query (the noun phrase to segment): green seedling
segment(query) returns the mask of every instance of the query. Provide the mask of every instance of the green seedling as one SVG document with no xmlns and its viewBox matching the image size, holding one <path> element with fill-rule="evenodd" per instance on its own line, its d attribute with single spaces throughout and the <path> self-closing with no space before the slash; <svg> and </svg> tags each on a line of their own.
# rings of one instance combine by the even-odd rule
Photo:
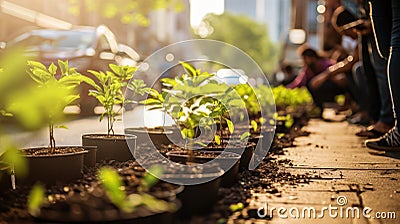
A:
<svg viewBox="0 0 400 224">
<path fill-rule="evenodd" d="M 103 106 L 105 110 L 100 116 L 99 120 L 102 121 L 105 116 L 107 117 L 107 135 L 114 135 L 114 126 L 117 116 L 122 110 L 127 103 L 130 103 L 125 98 L 123 90 L 126 87 L 133 91 L 134 95 L 138 94 L 143 95 L 150 90 L 146 86 L 143 80 L 132 79 L 134 74 L 137 69 L 136 67 L 128 66 L 119 66 L 114 64 L 110 64 L 109 67 L 111 71 L 105 71 L 107 72 L 88 70 L 95 78 L 87 83 L 94 88 L 89 92 L 89 95 L 95 97 L 99 103 Z"/>
<path fill-rule="evenodd" d="M 55 124 L 63 119 L 64 114 L 63 112 L 65 107 L 79 98 L 79 94 L 76 93 L 76 89 L 81 83 L 89 79 L 77 72 L 75 68 L 69 68 L 68 61 L 64 61 L 58 60 L 58 68 L 53 62 L 48 68 L 41 63 L 34 61 L 28 61 L 28 67 L 27 72 L 36 85 L 23 92 L 22 91 L 17 93 L 11 97 L 7 109 L 10 112 L 20 119 L 28 128 L 35 128 L 40 127 L 43 123 L 47 123 L 49 128 L 49 137 L 50 141 L 49 146 L 51 150 L 51 153 L 54 153 L 55 147 L 54 128 L 65 128 L 65 126 L 57 126 Z M 58 75 L 61 77 L 56 77 Z"/>
<path fill-rule="evenodd" d="M 124 189 L 121 178 L 117 172 L 113 168 L 104 167 L 99 171 L 98 175 L 102 185 L 110 201 L 123 211 L 129 213 L 135 212 L 138 207 L 142 206 L 146 206 L 149 210 L 157 212 L 162 211 L 172 211 L 176 209 L 174 205 L 165 201 L 157 199 L 147 193 L 141 192 L 133 194 L 127 195 Z M 147 180 L 143 180 L 142 185 L 150 186 L 150 184 L 154 184 L 154 179 L 147 177 Z M 149 182 L 145 184 L 143 184 L 144 182 Z"/>
<path fill-rule="evenodd" d="M 45 189 L 42 185 L 38 184 L 35 184 L 31 190 L 28 196 L 28 202 L 27 206 L 30 213 L 34 215 L 38 215 L 40 208 L 46 201 Z"/>
</svg>

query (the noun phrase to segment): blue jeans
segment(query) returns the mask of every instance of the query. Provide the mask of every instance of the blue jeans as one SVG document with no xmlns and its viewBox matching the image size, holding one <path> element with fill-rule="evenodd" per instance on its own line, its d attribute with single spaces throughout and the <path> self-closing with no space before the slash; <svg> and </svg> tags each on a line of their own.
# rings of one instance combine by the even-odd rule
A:
<svg viewBox="0 0 400 224">
<path fill-rule="evenodd" d="M 375 73 L 380 98 L 379 103 L 380 103 L 379 108 L 380 108 L 378 121 L 382 122 L 386 124 L 394 124 L 394 118 L 392 102 L 389 87 L 387 71 L 388 61 L 380 57 L 377 46 L 375 41 L 371 41 L 371 50 L 372 62 Z"/>
<path fill-rule="evenodd" d="M 394 113 L 399 127 L 400 109 L 400 74 L 395 74 L 400 72 L 400 0 L 370 0 L 371 4 L 371 17 L 373 22 L 374 32 L 378 48 L 381 56 L 388 59 L 388 66 L 389 88 L 391 92 Z"/>
</svg>

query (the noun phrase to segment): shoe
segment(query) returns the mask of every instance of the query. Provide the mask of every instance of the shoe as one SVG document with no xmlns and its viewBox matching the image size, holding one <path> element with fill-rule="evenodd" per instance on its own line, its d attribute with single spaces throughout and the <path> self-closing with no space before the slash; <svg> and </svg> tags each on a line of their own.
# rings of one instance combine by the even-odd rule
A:
<svg viewBox="0 0 400 224">
<path fill-rule="evenodd" d="M 348 121 L 350 124 L 356 124 L 364 126 L 368 126 L 371 125 L 371 120 L 368 118 L 361 117 L 359 116 L 354 116 L 356 117 L 349 118 Z"/>
<path fill-rule="evenodd" d="M 400 151 L 400 134 L 397 126 L 393 127 L 388 133 L 379 138 L 375 139 L 366 140 L 365 144 L 368 148 L 381 151 Z"/>
<path fill-rule="evenodd" d="M 355 135 L 359 137 L 367 137 L 369 139 L 373 139 L 381 137 L 385 134 L 385 132 L 381 132 L 374 129 L 369 129 L 371 130 L 363 130 L 356 133 Z"/>
</svg>

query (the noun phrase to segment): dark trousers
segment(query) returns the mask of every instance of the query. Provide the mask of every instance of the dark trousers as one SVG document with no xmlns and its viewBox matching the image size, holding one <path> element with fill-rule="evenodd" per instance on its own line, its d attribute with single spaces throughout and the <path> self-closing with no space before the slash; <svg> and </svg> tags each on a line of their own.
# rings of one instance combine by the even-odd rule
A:
<svg viewBox="0 0 400 224">
<path fill-rule="evenodd" d="M 373 22 L 374 32 L 378 48 L 381 56 L 388 59 L 388 67 L 389 87 L 391 94 L 394 112 L 398 124 L 399 124 L 400 112 L 400 41 L 400 0 L 371 0 L 371 17 Z"/>
<path fill-rule="evenodd" d="M 309 84 L 307 84 L 307 87 L 313 99 L 316 106 L 322 109 L 323 107 L 323 103 L 328 102 L 335 102 L 335 96 L 339 95 L 344 93 L 343 89 L 337 84 L 330 80 L 326 80 L 320 87 L 316 89 L 311 88 Z"/>
</svg>

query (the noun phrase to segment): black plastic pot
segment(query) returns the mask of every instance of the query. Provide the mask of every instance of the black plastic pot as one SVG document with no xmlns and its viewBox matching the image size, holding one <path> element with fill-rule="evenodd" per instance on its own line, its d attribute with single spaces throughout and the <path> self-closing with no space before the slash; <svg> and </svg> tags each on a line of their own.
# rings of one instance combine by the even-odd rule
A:
<svg viewBox="0 0 400 224">
<path fill-rule="evenodd" d="M 182 203 L 182 207 L 180 210 L 179 215 L 183 217 L 187 217 L 196 214 L 204 214 L 211 211 L 212 208 L 218 199 L 218 192 L 221 182 L 221 176 L 223 171 L 221 170 L 219 173 L 207 174 L 204 175 L 211 175 L 215 177 L 215 179 L 201 184 L 191 185 L 186 185 L 182 193 L 177 195 L 178 199 L 180 199 Z M 170 174 L 168 176 L 172 179 L 176 180 L 180 178 L 187 178 L 180 175 L 175 176 Z M 190 177 L 196 179 L 200 179 L 204 178 L 199 175 L 198 177 Z"/>
<path fill-rule="evenodd" d="M 238 176 L 240 160 L 241 156 L 236 153 L 227 152 L 223 153 L 220 151 L 194 151 L 194 163 L 205 163 L 213 161 L 220 167 L 224 170 L 224 174 L 221 177 L 221 186 L 225 187 L 229 187 L 233 185 L 236 181 Z M 180 163 L 188 161 L 188 151 L 172 151 L 167 153 L 168 158 L 172 161 Z M 233 164 L 233 166 L 229 168 L 223 168 L 228 166 L 229 164 Z"/>
<path fill-rule="evenodd" d="M 21 183 L 34 183 L 39 181 L 45 184 L 67 183 L 82 177 L 83 163 L 84 159 L 84 155 L 89 152 L 85 150 L 80 152 L 70 153 L 63 153 L 51 155 L 26 155 L 28 166 L 28 173 L 26 177 L 22 177 L 19 170 L 16 168 L 15 172 L 17 185 Z M 44 148 L 42 147 L 23 149 L 21 151 L 28 150 L 40 150 Z M 77 146 L 59 146 L 58 149 L 69 148 L 73 148 Z M 80 149 L 85 147 L 78 146 Z"/>
<path fill-rule="evenodd" d="M 149 129 L 145 127 L 136 127 L 132 128 L 126 128 L 125 131 L 126 134 L 136 135 L 137 137 L 137 146 L 153 144 L 157 149 L 160 149 L 162 145 L 167 145 L 173 143 L 169 140 L 172 139 L 175 133 L 171 130 L 166 129 L 164 130 L 161 128 L 153 128 Z"/>
<path fill-rule="evenodd" d="M 98 210 L 99 211 L 88 212 L 81 214 L 75 214 L 67 205 L 65 210 L 60 210 L 60 208 L 54 210 L 51 206 L 47 207 L 41 208 L 40 213 L 36 214 L 31 214 L 35 219 L 42 222 L 61 223 L 104 223 L 127 224 L 150 224 L 159 223 L 174 224 L 175 214 L 180 208 L 181 204 L 179 200 L 172 201 L 176 205 L 177 210 L 173 212 L 157 212 L 151 211 L 146 208 L 140 207 L 132 213 L 125 213 L 121 211 L 116 208 L 112 209 Z"/>
<path fill-rule="evenodd" d="M 7 190 L 12 189 L 12 185 L 11 176 L 8 172 L 4 171 L 5 172 L 1 171 L 0 172 L 0 192 L 3 192 Z"/>
<path fill-rule="evenodd" d="M 222 151 L 235 153 L 241 155 L 240 162 L 240 170 L 247 170 L 252 159 L 254 154 L 255 147 L 255 143 L 248 142 L 246 146 L 240 147 L 242 146 L 234 147 L 229 147 L 225 148 L 217 147 L 208 147 L 207 150 L 212 151 Z"/>
<path fill-rule="evenodd" d="M 82 146 L 97 146 L 96 161 L 97 162 L 104 160 L 114 160 L 122 162 L 133 159 L 133 155 L 128 145 L 127 141 L 130 141 L 132 146 L 136 147 L 136 142 L 137 136 L 127 134 L 125 135 L 113 135 L 109 136 L 105 134 L 83 134 L 82 137 Z"/>
<path fill-rule="evenodd" d="M 85 154 L 84 155 L 84 161 L 83 165 L 85 169 L 88 169 L 92 167 L 95 167 L 96 163 L 97 151 L 97 146 L 85 146 L 85 149 L 89 152 Z"/>
</svg>

